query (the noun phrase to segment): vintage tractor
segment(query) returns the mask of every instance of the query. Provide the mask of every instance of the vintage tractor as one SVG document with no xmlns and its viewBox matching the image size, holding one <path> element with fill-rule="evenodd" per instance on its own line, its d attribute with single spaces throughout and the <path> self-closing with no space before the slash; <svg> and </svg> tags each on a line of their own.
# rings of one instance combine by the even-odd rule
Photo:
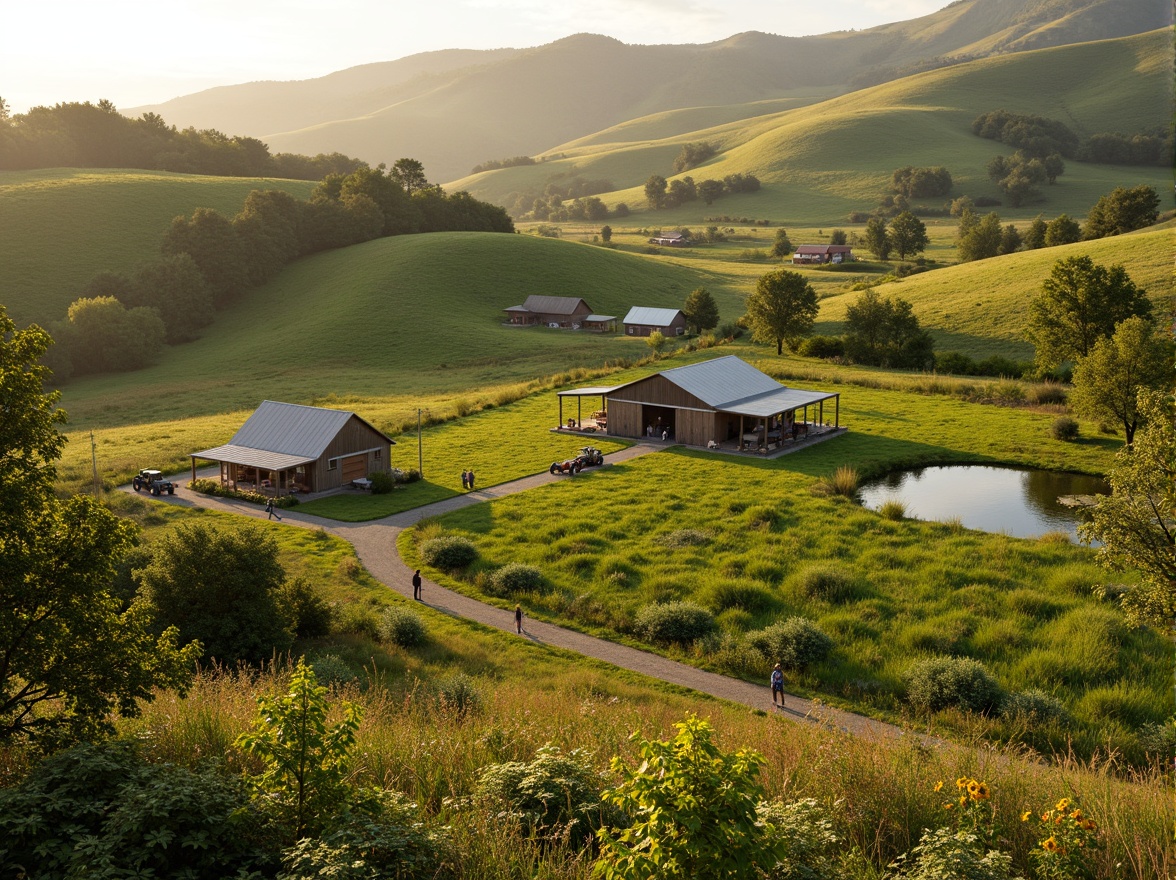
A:
<svg viewBox="0 0 1176 880">
<path fill-rule="evenodd" d="M 583 466 L 582 460 L 578 457 L 574 459 L 566 460 L 559 462 L 553 462 L 549 469 L 549 473 L 553 475 L 558 474 L 567 474 L 572 475 L 579 472 Z"/>
<path fill-rule="evenodd" d="M 591 446 L 586 446 L 581 448 L 579 457 L 584 467 L 604 465 L 604 454 L 598 449 Z"/>
</svg>

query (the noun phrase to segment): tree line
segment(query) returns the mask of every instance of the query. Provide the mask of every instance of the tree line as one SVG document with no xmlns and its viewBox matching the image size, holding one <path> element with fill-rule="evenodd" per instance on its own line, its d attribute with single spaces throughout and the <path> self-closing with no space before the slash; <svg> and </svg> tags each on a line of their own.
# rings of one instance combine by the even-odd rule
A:
<svg viewBox="0 0 1176 880">
<path fill-rule="evenodd" d="M 207 175 L 318 180 L 329 174 L 349 174 L 368 164 L 337 152 L 310 157 L 291 153 L 271 154 L 268 145 L 256 138 L 228 135 L 213 129 L 198 130 L 192 127 L 180 130 L 155 113 L 147 113 L 134 120 L 119 113 L 111 101 L 58 103 L 52 107 L 38 106 L 23 114 L 10 115 L 5 102 L 0 97 L 0 170 L 23 170 L 54 167 L 131 168 Z"/>
<path fill-rule="evenodd" d="M 212 322 L 216 311 L 234 304 L 251 289 L 267 283 L 288 263 L 303 256 L 387 236 L 442 231 L 514 232 L 513 222 L 501 207 L 474 199 L 466 191 L 450 194 L 427 181 L 420 161 L 400 158 L 391 169 L 365 167 L 347 174 L 328 174 L 305 201 L 278 190 L 253 190 L 239 213 L 230 218 L 212 209 L 198 208 L 189 216 L 176 217 L 164 234 L 160 258 L 129 273 L 100 272 L 87 283 L 62 320 L 51 327 L 57 343 L 46 357 L 58 383 L 79 375 L 140 369 L 156 361 L 165 345 L 193 340 Z"/>
<path fill-rule="evenodd" d="M 1005 110 L 995 110 L 978 116 L 972 123 L 972 132 L 977 136 L 998 141 L 1024 152 L 1028 157 L 1042 159 L 1052 154 L 1082 162 L 1114 164 L 1167 166 L 1172 161 L 1173 135 L 1169 129 L 1125 135 L 1115 132 L 1098 132 L 1083 140 L 1061 121 L 1033 115 L 1016 114 Z"/>
</svg>

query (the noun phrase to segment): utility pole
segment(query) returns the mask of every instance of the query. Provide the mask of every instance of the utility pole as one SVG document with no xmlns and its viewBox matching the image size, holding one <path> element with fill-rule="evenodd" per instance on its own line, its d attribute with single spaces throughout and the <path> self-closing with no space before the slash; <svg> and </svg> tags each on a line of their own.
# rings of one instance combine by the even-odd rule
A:
<svg viewBox="0 0 1176 880">
<path fill-rule="evenodd" d="M 92 430 L 90 434 L 92 457 L 93 488 L 95 497 L 100 497 L 101 492 L 97 467 L 96 458 L 96 445 L 93 432 Z"/>
<path fill-rule="evenodd" d="M 423 479 L 423 455 L 422 436 L 421 413 L 421 409 L 418 407 L 418 471 Z"/>
</svg>

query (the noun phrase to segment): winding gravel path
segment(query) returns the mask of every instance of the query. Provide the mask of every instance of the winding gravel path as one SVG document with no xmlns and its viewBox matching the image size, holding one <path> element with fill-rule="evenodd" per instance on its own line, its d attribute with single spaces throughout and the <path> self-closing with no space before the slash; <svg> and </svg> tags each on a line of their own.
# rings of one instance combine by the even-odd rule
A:
<svg viewBox="0 0 1176 880">
<path fill-rule="evenodd" d="M 770 711 L 793 720 L 828 725 L 869 739 L 903 737 L 904 731 L 896 726 L 833 708 L 793 695 L 786 695 L 783 709 L 773 709 L 769 688 L 700 669 L 648 652 L 528 618 L 522 636 L 536 643 L 570 650 L 626 669 L 748 707 Z M 350 524 L 298 512 L 294 509 L 280 511 L 283 523 L 295 526 L 321 528 L 350 542 L 366 569 L 386 587 L 412 599 L 411 570 L 399 557 L 396 544 L 400 533 L 421 520 L 522 492 L 557 481 L 583 479 L 542 473 L 457 496 L 377 520 Z M 470 620 L 514 634 L 513 613 L 424 580 L 422 604 L 453 616 Z M 255 518 L 266 518 L 264 510 L 251 503 L 202 495 L 177 484 L 176 495 L 154 499 L 179 505 L 203 507 Z M 640 443 L 606 456 L 606 466 L 660 451 L 664 447 Z"/>
</svg>

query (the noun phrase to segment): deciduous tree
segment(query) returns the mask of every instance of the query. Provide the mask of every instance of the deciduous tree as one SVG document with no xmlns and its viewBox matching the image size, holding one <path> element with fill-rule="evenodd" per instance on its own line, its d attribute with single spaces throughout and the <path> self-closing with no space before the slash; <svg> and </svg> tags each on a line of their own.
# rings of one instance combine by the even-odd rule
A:
<svg viewBox="0 0 1176 880">
<path fill-rule="evenodd" d="M 747 299 L 747 321 L 756 342 L 775 343 L 778 355 L 782 353 L 784 340 L 796 340 L 811 332 L 818 310 L 818 298 L 814 289 L 800 273 L 781 268 L 768 273 L 760 278 L 754 291 Z"/>
<path fill-rule="evenodd" d="M 1099 339 L 1111 337 L 1117 324 L 1133 315 L 1150 316 L 1151 305 L 1144 291 L 1135 285 L 1122 265 L 1102 266 L 1087 256 L 1063 258 L 1055 262 L 1050 275 L 1042 284 L 1041 292 L 1030 304 L 1028 334 L 1036 349 L 1036 361 L 1041 368 L 1052 369 L 1066 361 L 1089 355 Z"/>
<path fill-rule="evenodd" d="M 925 224 L 909 211 L 903 211 L 891 221 L 889 228 L 889 235 L 894 250 L 901 259 L 923 252 L 929 243 Z"/>
<path fill-rule="evenodd" d="M 399 158 L 393 165 L 389 173 L 389 177 L 400 185 L 407 194 L 411 195 L 415 192 L 426 188 L 430 186 L 424 171 L 423 163 L 418 160 L 410 158 Z"/>
<path fill-rule="evenodd" d="M 1053 247 L 1078 242 L 1081 238 L 1081 230 L 1079 224 L 1068 215 L 1063 213 L 1049 222 L 1046 226 L 1044 238 L 1045 247 Z"/>
<path fill-rule="evenodd" d="M 655 210 L 663 208 L 665 205 L 668 185 L 666 179 L 659 175 L 654 174 L 647 179 L 644 185 L 644 193 L 648 204 L 650 208 Z"/>
<path fill-rule="evenodd" d="M 1168 633 L 1176 616 L 1176 402 L 1170 392 L 1146 391 L 1141 394 L 1138 408 L 1146 420 L 1133 445 L 1120 451 L 1108 476 L 1112 489 L 1111 495 L 1100 496 L 1091 511 L 1089 521 L 1078 527 L 1082 539 L 1101 541 L 1098 560 L 1113 571 L 1139 571 L 1143 577 L 1140 583 L 1129 587 L 1122 597 L 1123 608 L 1135 623 L 1148 623 Z"/>
<path fill-rule="evenodd" d="M 682 310 L 689 326 L 694 333 L 701 333 L 717 326 L 719 322 L 719 312 L 717 304 L 708 289 L 699 287 L 690 293 L 684 303 Z"/>
<path fill-rule="evenodd" d="M 42 391 L 48 374 L 40 361 L 51 339 L 37 326 L 19 332 L 0 306 L 0 458 L 0 741 L 22 738 L 65 738 L 93 735 L 112 729 L 109 714 L 138 715 L 140 702 L 151 700 L 156 687 L 186 688 L 200 645 L 178 648 L 176 630 L 167 628 L 160 637 L 151 636 L 148 612 L 142 602 L 124 606 L 110 591 L 117 565 L 131 543 L 134 529 L 85 496 L 59 502 L 54 493 L 55 464 L 65 444 L 57 426 L 65 420 L 55 394 Z"/>
<path fill-rule="evenodd" d="M 782 227 L 776 230 L 774 241 L 771 250 L 771 255 L 777 258 L 784 259 L 791 258 L 794 249 L 789 237 L 785 229 Z"/>
<path fill-rule="evenodd" d="M 1088 214 L 1082 237 L 1087 240 L 1120 234 L 1147 227 L 1156 222 L 1160 201 L 1159 196 L 1153 186 L 1141 185 L 1131 188 L 1119 187 L 1100 199 Z"/>
<path fill-rule="evenodd" d="M 961 221 L 961 234 L 957 243 L 957 252 L 961 262 L 980 260 L 997 256 L 1000 252 L 1002 233 L 1000 218 L 995 212 L 991 212 L 974 223 L 964 232 L 964 223 Z"/>
<path fill-rule="evenodd" d="M 926 331 L 922 330 L 909 302 L 893 296 L 882 297 L 872 288 L 862 292 L 856 301 L 847 306 L 845 348 L 846 354 L 858 363 L 890 367 L 923 367 L 934 360 L 933 343 Z"/>
<path fill-rule="evenodd" d="M 1141 417 L 1137 402 L 1140 390 L 1162 389 L 1170 385 L 1173 378 L 1173 342 L 1166 334 L 1158 333 L 1150 320 L 1137 315 L 1120 322 L 1111 337 L 1097 340 L 1088 356 L 1078 359 L 1074 369 L 1072 404 L 1079 413 L 1089 418 L 1107 422 L 1116 422 L 1123 427 L 1127 445 L 1131 445 Z"/>
<path fill-rule="evenodd" d="M 892 247 L 885 220 L 880 217 L 871 217 L 865 227 L 865 240 L 866 246 L 877 259 L 885 261 L 889 259 Z"/>
</svg>

